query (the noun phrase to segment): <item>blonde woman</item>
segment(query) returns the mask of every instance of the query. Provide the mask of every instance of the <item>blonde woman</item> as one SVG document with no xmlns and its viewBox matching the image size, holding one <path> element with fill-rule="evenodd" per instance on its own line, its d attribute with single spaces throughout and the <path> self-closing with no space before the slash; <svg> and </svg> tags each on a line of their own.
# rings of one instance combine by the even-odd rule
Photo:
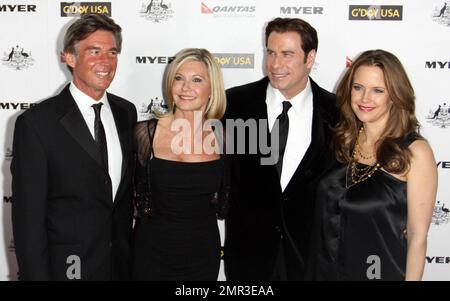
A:
<svg viewBox="0 0 450 301">
<path fill-rule="evenodd" d="M 217 224 L 218 207 L 222 207 L 227 184 L 224 159 L 218 150 L 220 134 L 215 135 L 209 121 L 221 119 L 225 111 L 226 101 L 220 68 L 210 53 L 204 49 L 185 49 L 177 54 L 173 62 L 169 65 L 165 75 L 165 96 L 168 112 L 157 119 L 138 123 L 135 133 L 138 150 L 137 155 L 137 168 L 135 178 L 136 203 L 138 215 L 135 230 L 135 245 L 134 280 L 172 280 L 176 281 L 199 280 L 217 280 L 220 262 L 220 242 Z"/>
</svg>

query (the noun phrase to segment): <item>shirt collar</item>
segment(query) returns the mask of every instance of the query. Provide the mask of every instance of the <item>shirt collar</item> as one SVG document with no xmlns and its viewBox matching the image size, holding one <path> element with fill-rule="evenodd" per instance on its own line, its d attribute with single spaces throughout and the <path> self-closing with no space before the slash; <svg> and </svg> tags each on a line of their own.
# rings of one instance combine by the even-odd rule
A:
<svg viewBox="0 0 450 301">
<path fill-rule="evenodd" d="M 292 105 L 292 109 L 299 115 L 307 115 L 312 109 L 312 90 L 310 81 L 309 76 L 305 89 L 289 100 Z M 269 83 L 267 90 L 267 104 L 270 111 L 275 112 L 282 110 L 282 102 L 287 100 L 279 90 L 275 88 Z"/>
<path fill-rule="evenodd" d="M 80 90 L 72 81 L 69 87 L 69 89 L 81 113 L 90 112 L 92 111 L 92 105 L 94 104 L 103 103 L 103 108 L 101 109 L 107 108 L 109 111 L 109 103 L 107 97 L 107 93 L 105 92 L 102 97 L 97 101 L 92 98 Z"/>
</svg>

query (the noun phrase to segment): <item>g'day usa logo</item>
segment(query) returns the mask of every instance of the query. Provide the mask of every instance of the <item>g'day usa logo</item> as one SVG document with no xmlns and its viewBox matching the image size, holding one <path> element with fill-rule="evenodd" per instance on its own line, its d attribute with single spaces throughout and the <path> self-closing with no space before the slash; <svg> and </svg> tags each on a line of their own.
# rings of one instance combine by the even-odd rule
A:
<svg viewBox="0 0 450 301">
<path fill-rule="evenodd" d="M 450 1 L 445 1 L 440 4 L 441 5 L 436 5 L 432 14 L 432 19 L 439 24 L 446 26 L 450 26 Z"/>
<path fill-rule="evenodd" d="M 61 12 L 60 10 L 61 17 L 78 17 L 85 14 L 102 14 L 111 17 L 112 10 L 110 2 L 62 2 L 60 5 Z"/>
<path fill-rule="evenodd" d="M 213 53 L 214 58 L 221 68 L 247 68 L 251 69 L 254 68 L 254 54 L 252 53 L 240 53 L 242 54 L 234 53 Z"/>
<path fill-rule="evenodd" d="M 166 21 L 174 15 L 174 10 L 172 10 L 171 3 L 165 0 L 151 0 L 148 2 L 142 3 L 140 13 L 141 17 L 142 17 L 155 23 L 160 23 L 158 22 Z"/>
<path fill-rule="evenodd" d="M 426 116 L 427 122 L 435 126 L 442 128 L 446 128 L 450 126 L 450 108 L 446 101 L 445 103 L 439 104 L 437 108 L 431 109 L 429 110 L 429 114 Z"/>
<path fill-rule="evenodd" d="M 360 20 L 389 21 L 401 21 L 403 17 L 403 6 L 393 5 L 349 5 L 349 20 Z"/>
<path fill-rule="evenodd" d="M 33 65 L 34 61 L 33 57 L 32 59 L 31 51 L 27 50 L 24 48 L 18 45 L 14 46 L 8 51 L 4 51 L 2 62 L 3 64 L 4 65 L 16 70 L 20 70 L 25 69 Z"/>
</svg>

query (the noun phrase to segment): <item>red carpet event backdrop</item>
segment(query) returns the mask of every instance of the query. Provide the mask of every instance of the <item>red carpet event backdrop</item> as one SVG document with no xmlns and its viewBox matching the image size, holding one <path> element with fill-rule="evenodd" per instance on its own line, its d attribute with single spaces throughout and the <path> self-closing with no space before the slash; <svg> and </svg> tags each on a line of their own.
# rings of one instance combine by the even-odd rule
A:
<svg viewBox="0 0 450 301">
<path fill-rule="evenodd" d="M 72 20 L 85 13 L 102 13 L 110 16 L 123 27 L 123 46 L 116 77 L 108 91 L 128 99 L 136 105 L 140 120 L 150 118 L 149 107 L 162 105 L 162 75 L 166 66 L 180 49 L 188 47 L 206 48 L 212 52 L 221 66 L 227 88 L 257 80 L 264 75 L 264 27 L 268 21 L 278 16 L 304 19 L 317 29 L 319 38 L 318 55 L 311 76 L 324 88 L 333 91 L 346 68 L 358 54 L 365 50 L 380 48 L 394 53 L 403 62 L 415 89 L 417 100 L 417 115 L 422 126 L 422 133 L 429 141 L 434 151 L 439 172 L 439 188 L 429 238 L 424 280 L 450 280 L 450 139 L 450 51 L 450 1 L 446 0 L 360 0 L 356 1 L 308 0 L 123 0 L 76 2 L 65 2 L 54 0 L 0 0 L 0 112 L 0 143 L 3 157 L 0 192 L 4 197 L 0 211 L 2 218 L 0 237 L 0 280 L 17 280 L 17 271 L 10 217 L 12 203 L 10 166 L 12 153 L 12 136 L 17 116 L 38 102 L 60 91 L 71 77 L 60 57 L 63 35 Z M 220 224 L 222 235 L 224 224 Z"/>
</svg>

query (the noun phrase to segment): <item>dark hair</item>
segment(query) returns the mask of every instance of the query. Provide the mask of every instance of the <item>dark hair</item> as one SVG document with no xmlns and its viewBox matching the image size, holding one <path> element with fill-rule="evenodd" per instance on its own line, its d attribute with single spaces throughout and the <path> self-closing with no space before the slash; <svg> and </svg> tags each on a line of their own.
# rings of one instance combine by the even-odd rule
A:
<svg viewBox="0 0 450 301">
<path fill-rule="evenodd" d="M 77 47 L 79 42 L 85 39 L 90 35 L 96 31 L 101 30 L 109 31 L 114 34 L 117 50 L 119 54 L 121 52 L 122 38 L 121 30 L 122 31 L 120 26 L 114 22 L 114 20 L 105 15 L 99 14 L 85 14 L 78 19 L 68 28 L 64 37 L 63 48 L 63 53 L 77 54 Z M 72 71 L 72 67 L 68 66 L 71 71 Z"/>
<path fill-rule="evenodd" d="M 352 109 L 351 104 L 351 94 L 354 77 L 357 69 L 362 66 L 375 66 L 380 68 L 383 72 L 384 80 L 392 105 L 389 114 L 389 119 L 385 128 L 376 145 L 376 157 L 378 162 L 386 171 L 394 173 L 400 173 L 404 172 L 409 168 L 411 153 L 404 142 L 407 136 L 413 136 L 417 139 L 423 139 L 418 132 L 419 128 L 419 124 L 415 115 L 415 98 L 414 91 L 403 66 L 396 56 L 389 52 L 382 50 L 370 50 L 364 52 L 355 60 L 347 71 L 338 86 L 336 91 L 337 103 L 340 110 L 340 120 L 335 129 L 334 144 L 337 160 L 343 163 L 347 163 L 352 161 L 352 150 L 355 145 L 359 130 L 362 125 L 361 121 L 357 118 Z"/>
<path fill-rule="evenodd" d="M 305 63 L 307 58 L 307 54 L 312 50 L 317 50 L 318 46 L 318 41 L 317 32 L 310 24 L 303 20 L 298 18 L 275 18 L 267 24 L 265 32 L 265 43 L 267 48 L 269 35 L 274 31 L 280 33 L 290 32 L 294 32 L 298 33 L 301 38 L 302 43 L 301 47 L 305 54 Z"/>
</svg>

